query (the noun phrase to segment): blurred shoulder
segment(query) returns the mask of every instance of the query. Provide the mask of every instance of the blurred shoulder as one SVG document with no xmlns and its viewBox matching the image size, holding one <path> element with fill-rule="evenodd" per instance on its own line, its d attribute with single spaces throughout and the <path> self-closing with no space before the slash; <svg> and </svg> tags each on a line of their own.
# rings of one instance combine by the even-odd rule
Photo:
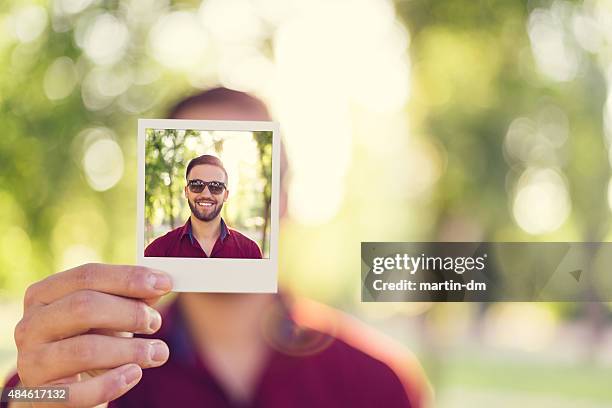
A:
<svg viewBox="0 0 612 408">
<path fill-rule="evenodd" d="M 413 353 L 394 340 L 359 321 L 355 318 L 343 312 L 312 300 L 300 298 L 290 300 L 290 313 L 297 326 L 308 328 L 329 336 L 335 340 L 329 348 L 331 352 L 328 358 L 337 359 L 338 366 L 348 361 L 355 375 L 369 382 L 367 377 L 372 376 L 372 381 L 381 386 L 389 388 L 387 392 L 404 392 L 408 399 L 412 408 L 423 408 L 431 405 L 433 393 L 431 386 L 420 363 Z"/>
</svg>

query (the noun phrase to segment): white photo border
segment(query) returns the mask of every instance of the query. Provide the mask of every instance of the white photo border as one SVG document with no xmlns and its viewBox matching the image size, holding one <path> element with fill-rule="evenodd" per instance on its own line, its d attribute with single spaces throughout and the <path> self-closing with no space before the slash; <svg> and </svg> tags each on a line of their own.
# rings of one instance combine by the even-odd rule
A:
<svg viewBox="0 0 612 408">
<path fill-rule="evenodd" d="M 180 292 L 247 293 L 277 293 L 280 172 L 280 132 L 278 123 L 269 121 L 188 120 L 170 119 L 138 119 L 138 178 L 137 201 L 137 264 L 168 272 L 173 280 L 173 291 Z M 158 129 L 238 131 L 272 131 L 272 181 L 269 258 L 257 259 L 203 258 L 144 257 L 144 240 L 145 172 L 145 129 Z"/>
</svg>

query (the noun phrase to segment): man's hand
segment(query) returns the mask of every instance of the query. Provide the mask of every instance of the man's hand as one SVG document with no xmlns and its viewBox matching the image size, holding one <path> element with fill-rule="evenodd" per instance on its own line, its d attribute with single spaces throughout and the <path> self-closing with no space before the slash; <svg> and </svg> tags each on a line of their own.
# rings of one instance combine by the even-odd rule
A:
<svg viewBox="0 0 612 408">
<path fill-rule="evenodd" d="M 170 278 L 162 272 L 138 266 L 87 264 L 51 276 L 30 286 L 26 292 L 24 300 L 24 316 L 15 328 L 15 340 L 18 351 L 18 373 L 23 386 L 29 387 L 58 384 L 69 388 L 69 401 L 64 405 L 53 403 L 48 406 L 92 407 L 118 398 L 138 383 L 142 375 L 142 368 L 156 367 L 164 364 L 169 355 L 168 346 L 160 340 L 131 338 L 133 333 L 151 334 L 157 331 L 162 324 L 160 314 L 150 306 L 171 290 L 172 284 Z"/>
</svg>

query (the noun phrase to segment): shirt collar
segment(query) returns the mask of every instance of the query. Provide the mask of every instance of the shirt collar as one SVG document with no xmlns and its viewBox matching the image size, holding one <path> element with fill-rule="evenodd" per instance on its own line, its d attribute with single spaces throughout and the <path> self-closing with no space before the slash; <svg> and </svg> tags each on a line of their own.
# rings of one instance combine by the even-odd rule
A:
<svg viewBox="0 0 612 408">
<path fill-rule="evenodd" d="M 189 218 L 181 229 L 180 238 L 181 240 L 186 234 L 189 238 L 191 243 L 194 244 L 194 236 L 193 236 L 191 223 Z M 220 237 L 223 242 L 230 235 L 230 231 L 225 222 L 223 218 L 221 218 L 221 230 Z"/>
<path fill-rule="evenodd" d="M 221 232 L 220 237 L 222 240 L 223 241 L 228 237 L 230 233 L 229 229 L 226 224 L 222 217 L 221 219 Z"/>
</svg>

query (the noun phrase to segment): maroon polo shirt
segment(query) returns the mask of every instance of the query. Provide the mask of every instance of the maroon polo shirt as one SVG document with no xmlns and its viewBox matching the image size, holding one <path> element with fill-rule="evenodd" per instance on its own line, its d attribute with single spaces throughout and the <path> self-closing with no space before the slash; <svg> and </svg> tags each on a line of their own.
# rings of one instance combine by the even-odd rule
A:
<svg viewBox="0 0 612 408">
<path fill-rule="evenodd" d="M 108 408 L 149 407 L 153 408 L 172 407 L 268 408 L 284 407 L 354 407 L 417 408 L 422 407 L 416 396 L 423 391 L 412 384 L 408 390 L 405 382 L 387 363 L 331 334 L 300 326 L 291 317 L 285 304 L 279 300 L 279 306 L 261 318 L 269 346 L 269 357 L 259 378 L 252 399 L 245 403 L 234 402 L 212 373 L 190 337 L 178 302 L 174 302 L 164 314 L 163 325 L 159 332 L 150 337 L 163 339 L 170 348 L 170 359 L 162 367 L 144 370 L 143 378 L 132 390 L 110 404 Z M 367 333 L 361 332 L 362 336 L 367 337 Z"/>
<path fill-rule="evenodd" d="M 192 258 L 196 257 L 225 258 L 237 258 L 258 259 L 262 258 L 261 250 L 255 242 L 236 230 L 227 227 L 225 221 L 221 218 L 221 233 L 214 245 L 210 255 L 206 254 L 193 235 L 190 218 L 184 225 L 175 229 L 156 239 L 147 246 L 144 252 L 145 257 L 171 257 Z"/>
<path fill-rule="evenodd" d="M 163 366 L 144 370 L 142 379 L 133 389 L 109 404 L 109 408 L 147 407 L 153 408 L 182 407 L 257 408 L 296 407 L 348 407 L 423 408 L 430 397 L 430 388 L 421 368 L 412 355 L 394 343 L 349 317 L 325 306 L 309 301 L 296 301 L 289 303 L 282 296 L 277 296 L 275 302 L 262 317 L 262 327 L 269 349 L 267 362 L 259 378 L 251 400 L 245 403 L 235 402 L 216 379 L 189 334 L 179 302 L 175 301 L 162 313 L 163 321 L 161 329 L 155 335 L 138 337 L 160 338 L 168 344 L 170 351 L 169 359 Z M 5 386 L 14 386 L 19 380 L 15 374 Z"/>
</svg>

